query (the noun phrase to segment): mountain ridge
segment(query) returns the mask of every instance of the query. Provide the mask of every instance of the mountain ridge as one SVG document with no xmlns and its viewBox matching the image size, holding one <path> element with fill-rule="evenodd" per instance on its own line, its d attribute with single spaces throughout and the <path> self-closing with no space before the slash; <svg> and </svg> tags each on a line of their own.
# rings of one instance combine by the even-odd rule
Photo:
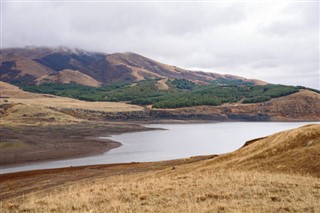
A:
<svg viewBox="0 0 320 213">
<path fill-rule="evenodd" d="M 26 48 L 9 48 L 1 50 L 1 67 L 0 80 L 11 83 L 17 82 L 25 84 L 35 84 L 44 83 L 38 79 L 46 75 L 55 76 L 64 70 L 69 70 L 78 71 L 92 78 L 97 82 L 90 82 L 86 83 L 75 79 L 70 81 L 78 84 L 85 85 L 101 85 L 111 83 L 128 81 L 131 82 L 138 82 L 149 78 L 172 79 L 186 79 L 198 84 L 206 84 L 216 79 L 221 79 L 238 80 L 258 85 L 264 85 L 268 83 L 259 80 L 251 79 L 247 79 L 242 77 L 231 75 L 224 75 L 212 72 L 194 71 L 184 69 L 174 66 L 165 64 L 138 54 L 133 52 L 115 53 L 110 54 L 63 47 L 56 48 L 36 47 L 30 47 Z M 60 77 L 60 81 L 57 81 L 58 77 L 54 77 L 47 79 L 48 82 L 59 83 L 66 81 Z M 24 63 L 29 66 L 19 66 Z"/>
</svg>

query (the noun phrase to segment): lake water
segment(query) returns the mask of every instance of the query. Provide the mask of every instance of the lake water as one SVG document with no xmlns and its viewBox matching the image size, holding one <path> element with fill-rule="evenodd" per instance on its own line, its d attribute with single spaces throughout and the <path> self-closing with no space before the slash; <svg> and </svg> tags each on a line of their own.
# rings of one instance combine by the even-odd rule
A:
<svg viewBox="0 0 320 213">
<path fill-rule="evenodd" d="M 100 155 L 73 159 L 52 161 L 5 168 L 1 168 L 1 173 L 6 173 L 31 170 L 53 168 L 88 165 L 118 163 L 143 162 L 165 160 L 175 159 L 201 155 L 219 154 L 231 152 L 243 146 L 246 141 L 257 138 L 266 136 L 277 132 L 302 126 L 311 122 L 301 122 L 223 122 L 219 123 L 183 124 L 168 124 L 146 125 L 155 128 L 162 128 L 167 130 L 158 130 L 130 133 L 108 137 L 115 141 L 121 142 L 122 146 Z"/>
</svg>

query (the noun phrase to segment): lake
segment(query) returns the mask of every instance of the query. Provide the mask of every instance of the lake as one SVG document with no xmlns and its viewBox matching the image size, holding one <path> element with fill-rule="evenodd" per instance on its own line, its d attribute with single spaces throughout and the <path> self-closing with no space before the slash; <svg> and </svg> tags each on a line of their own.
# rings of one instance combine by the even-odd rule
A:
<svg viewBox="0 0 320 213">
<path fill-rule="evenodd" d="M 115 141 L 121 142 L 122 146 L 100 155 L 66 160 L 59 160 L 44 162 L 5 168 L 1 168 L 1 173 L 6 173 L 31 170 L 77 166 L 88 165 L 118 163 L 143 162 L 175 159 L 201 155 L 219 154 L 231 152 L 243 146 L 246 141 L 257 138 L 266 136 L 277 132 L 302 126 L 307 124 L 320 122 L 222 122 L 220 123 L 179 124 L 161 124 L 147 125 L 145 126 L 156 128 L 162 128 L 167 130 L 155 130 L 142 132 L 128 133 L 108 137 Z"/>
</svg>

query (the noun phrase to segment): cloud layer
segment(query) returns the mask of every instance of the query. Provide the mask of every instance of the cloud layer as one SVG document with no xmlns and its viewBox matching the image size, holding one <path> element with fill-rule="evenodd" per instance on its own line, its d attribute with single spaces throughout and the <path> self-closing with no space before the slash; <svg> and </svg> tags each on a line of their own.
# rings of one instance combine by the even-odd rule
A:
<svg viewBox="0 0 320 213">
<path fill-rule="evenodd" d="M 118 52 L 135 52 L 160 61 L 185 68 L 233 74 L 249 78 L 255 78 L 274 83 L 309 86 L 320 90 L 319 51 L 319 3 L 315 2 L 248 3 L 223 3 L 219 2 L 203 3 L 190 2 L 180 3 L 142 3 L 80 2 L 66 3 L 44 2 L 40 3 L 20 2 L 4 2 L 2 6 L 2 47 L 23 47 L 28 45 L 41 46 L 65 46 L 109 53 Z"/>
</svg>

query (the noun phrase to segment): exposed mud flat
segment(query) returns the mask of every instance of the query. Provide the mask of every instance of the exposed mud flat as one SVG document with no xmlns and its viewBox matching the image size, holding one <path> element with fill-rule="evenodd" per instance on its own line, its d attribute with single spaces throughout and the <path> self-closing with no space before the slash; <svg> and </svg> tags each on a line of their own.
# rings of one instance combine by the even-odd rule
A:
<svg viewBox="0 0 320 213">
<path fill-rule="evenodd" d="M 120 134 L 126 132 L 149 130 L 147 128 L 137 124 L 113 123 L 98 123 L 86 122 L 86 123 L 67 125 L 33 126 L 1 126 L 0 130 L 1 134 L 0 164 L 3 166 L 23 164 L 48 160 L 80 157 L 101 154 L 113 148 L 119 147 L 122 144 L 108 139 L 104 140 L 98 139 L 99 136 L 107 136 L 113 134 Z"/>
</svg>

